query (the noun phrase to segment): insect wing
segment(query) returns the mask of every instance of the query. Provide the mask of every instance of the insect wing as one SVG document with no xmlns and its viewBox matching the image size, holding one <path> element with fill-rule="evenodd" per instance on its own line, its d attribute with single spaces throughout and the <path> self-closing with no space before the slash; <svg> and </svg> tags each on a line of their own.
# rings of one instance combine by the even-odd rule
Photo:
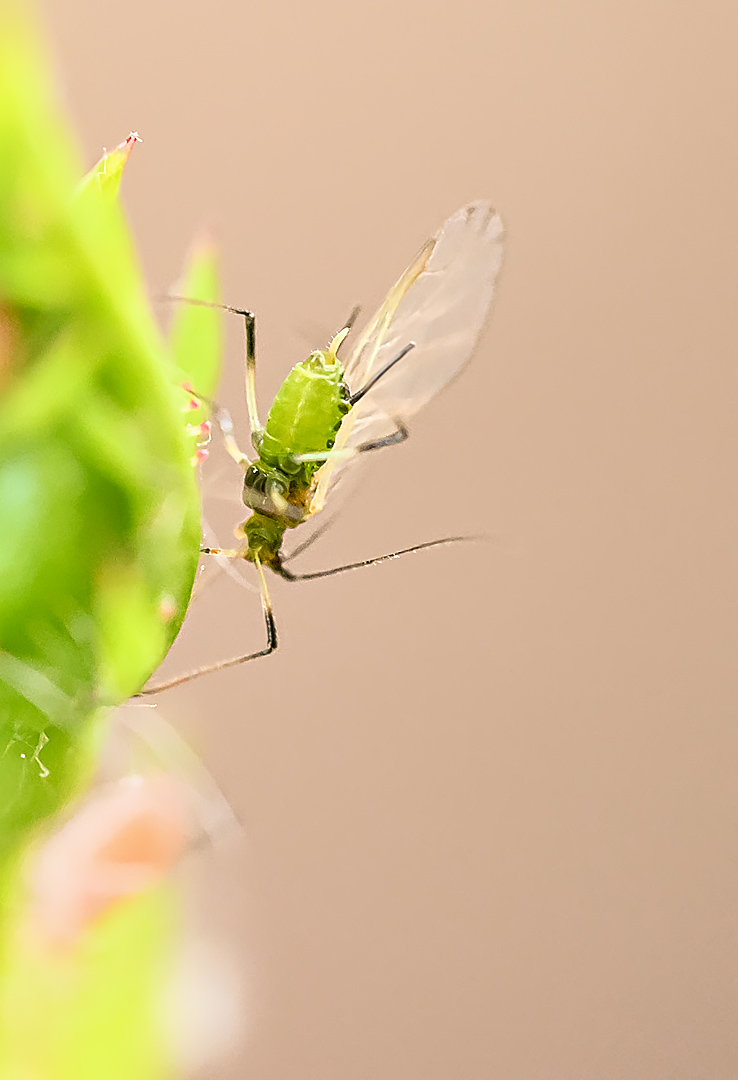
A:
<svg viewBox="0 0 738 1080">
<path fill-rule="evenodd" d="M 383 437 L 395 429 L 394 417 L 406 421 L 459 373 L 471 356 L 489 307 L 502 259 L 503 226 L 500 217 L 487 201 L 476 201 L 455 212 L 423 247 L 390 291 L 382 305 L 362 333 L 345 368 L 346 382 L 355 394 L 412 340 L 416 347 L 383 377 L 347 414 L 338 433 L 335 449 L 350 449 L 365 441 Z M 320 468 L 313 512 L 321 508 L 328 490 L 351 459 L 333 459 Z"/>
<path fill-rule="evenodd" d="M 376 384 L 355 409 L 355 422 L 377 412 L 407 420 L 445 386 L 469 360 L 489 307 L 502 256 L 502 221 L 489 203 L 480 201 L 458 210 L 425 245 L 389 293 L 382 306 L 362 334 L 346 366 L 346 380 L 352 392 L 357 391 L 412 340 L 417 346 Z"/>
</svg>

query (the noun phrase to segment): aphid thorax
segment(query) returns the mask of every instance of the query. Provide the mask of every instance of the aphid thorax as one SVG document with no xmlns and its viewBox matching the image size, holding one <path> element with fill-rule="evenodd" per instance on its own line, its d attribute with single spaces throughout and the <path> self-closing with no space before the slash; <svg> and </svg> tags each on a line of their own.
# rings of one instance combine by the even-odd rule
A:
<svg viewBox="0 0 738 1080">
<path fill-rule="evenodd" d="M 348 330 L 344 330 L 335 337 L 326 350 L 318 350 L 292 368 L 276 395 L 263 430 L 254 434 L 253 443 L 259 458 L 247 468 L 244 479 L 243 502 L 254 512 L 240 529 L 249 544 L 243 556 L 250 561 L 259 561 L 274 568 L 279 565 L 279 552 L 284 532 L 309 518 L 315 475 L 320 467 L 320 461 L 299 461 L 299 455 L 326 451 L 333 448 L 340 425 L 351 407 L 342 364 L 338 360 L 337 351 Z"/>
</svg>

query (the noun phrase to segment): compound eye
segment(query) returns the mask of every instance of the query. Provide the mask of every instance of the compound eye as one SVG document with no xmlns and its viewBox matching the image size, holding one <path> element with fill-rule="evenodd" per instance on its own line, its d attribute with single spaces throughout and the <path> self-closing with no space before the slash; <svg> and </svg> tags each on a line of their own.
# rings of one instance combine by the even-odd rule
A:
<svg viewBox="0 0 738 1080">
<path fill-rule="evenodd" d="M 247 469 L 244 476 L 244 490 L 257 489 L 263 489 L 264 477 L 263 473 L 254 465 L 250 465 Z"/>
</svg>

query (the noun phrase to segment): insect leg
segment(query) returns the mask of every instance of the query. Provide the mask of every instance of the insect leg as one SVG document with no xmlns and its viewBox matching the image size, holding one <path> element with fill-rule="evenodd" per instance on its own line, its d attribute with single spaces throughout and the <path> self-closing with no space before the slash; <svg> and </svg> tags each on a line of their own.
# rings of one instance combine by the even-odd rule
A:
<svg viewBox="0 0 738 1080">
<path fill-rule="evenodd" d="M 389 446 L 398 444 L 403 442 L 409 438 L 409 430 L 402 420 L 395 417 L 396 430 L 388 435 L 376 440 L 368 440 L 351 449 L 354 453 L 359 454 L 376 450 Z"/>
<path fill-rule="evenodd" d="M 206 554 L 228 558 L 238 558 L 243 557 L 243 549 L 223 549 L 207 547 L 201 547 L 199 552 Z"/>
<path fill-rule="evenodd" d="M 247 407 L 252 438 L 252 442 L 258 451 L 257 443 L 263 430 L 259 422 L 256 395 L 255 375 L 256 369 L 256 321 L 254 313 L 244 310 L 238 311 L 244 318 L 245 326 L 246 356 L 245 386 Z"/>
<path fill-rule="evenodd" d="M 214 415 L 221 431 L 227 451 L 229 454 L 244 471 L 248 468 L 251 462 L 249 458 L 239 447 L 233 434 L 233 424 L 230 415 L 226 409 L 217 405 L 214 410 Z"/>
<path fill-rule="evenodd" d="M 221 431 L 227 451 L 230 455 L 245 471 L 251 463 L 247 455 L 242 452 L 236 442 L 233 433 L 233 423 L 229 413 L 226 409 L 210 399 L 198 394 L 187 384 L 183 385 L 194 400 L 207 405 L 210 409 Z"/>
<path fill-rule="evenodd" d="M 266 580 L 261 562 L 256 561 L 266 633 L 266 645 L 263 649 L 217 662 L 180 675 L 153 686 L 142 689 L 136 697 L 158 693 L 207 674 L 241 664 L 270 654 L 278 648 L 277 631 Z M 232 553 L 215 549 L 204 549 L 211 553 L 225 555 Z"/>
<path fill-rule="evenodd" d="M 409 430 L 403 421 L 395 416 L 394 421 L 396 426 L 394 431 L 389 434 L 378 439 L 368 440 L 355 446 L 338 449 L 331 449 L 323 451 L 294 455 L 294 460 L 298 462 L 312 461 L 345 460 L 362 453 L 380 449 L 403 442 L 409 437 Z"/>
<path fill-rule="evenodd" d="M 227 311 L 244 317 L 246 348 L 246 360 L 245 383 L 246 399 L 252 438 L 258 438 L 263 429 L 259 423 L 255 384 L 256 350 L 256 318 L 254 312 L 224 304 L 181 296 L 169 295 L 160 299 L 181 301 L 200 306 L 204 306 Z M 230 448 L 229 453 L 234 456 Z M 241 454 L 242 459 L 246 456 Z"/>
<path fill-rule="evenodd" d="M 282 557 L 282 565 L 291 561 L 310 547 L 328 531 L 335 523 L 336 516 L 334 513 L 321 525 L 304 541 L 291 550 L 288 555 Z"/>
<path fill-rule="evenodd" d="M 376 557 L 320 571 L 303 573 L 295 573 L 287 569 L 282 565 L 274 567 L 275 571 L 286 580 L 293 581 L 311 580 L 330 576 L 355 569 L 374 565 L 412 553 L 426 549 L 452 543 L 471 542 L 482 538 L 470 536 L 455 536 L 428 541 L 403 549 Z"/>
<path fill-rule="evenodd" d="M 240 449 L 236 443 L 233 434 L 233 425 L 230 415 L 226 409 L 210 398 L 198 393 L 188 382 L 181 385 L 196 404 L 208 406 L 221 431 L 227 451 L 239 465 L 245 470 L 251 463 L 247 456 Z M 194 432 L 202 429 L 193 428 L 188 425 L 188 431 Z M 211 440 L 209 436 L 205 444 L 198 442 L 198 446 L 204 445 Z M 205 303 L 192 300 L 191 303 Z"/>
<path fill-rule="evenodd" d="M 354 405 L 372 389 L 381 378 L 409 353 L 415 348 L 416 344 L 414 341 L 410 341 L 402 350 L 391 359 L 359 390 L 351 395 L 349 399 L 352 406 Z"/>
</svg>

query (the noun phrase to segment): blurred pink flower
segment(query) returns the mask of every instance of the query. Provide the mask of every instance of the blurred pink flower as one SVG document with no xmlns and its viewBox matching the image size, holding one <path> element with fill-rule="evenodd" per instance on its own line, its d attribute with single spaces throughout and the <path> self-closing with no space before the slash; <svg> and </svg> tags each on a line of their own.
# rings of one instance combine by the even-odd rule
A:
<svg viewBox="0 0 738 1080">
<path fill-rule="evenodd" d="M 119 904 L 159 882 L 183 853 L 189 841 L 186 800 L 181 785 L 164 773 L 126 777 L 93 793 L 57 833 L 45 842 L 36 856 L 31 878 L 31 920 L 34 933 L 43 936 L 49 945 L 72 946 L 88 926 Z"/>
</svg>

